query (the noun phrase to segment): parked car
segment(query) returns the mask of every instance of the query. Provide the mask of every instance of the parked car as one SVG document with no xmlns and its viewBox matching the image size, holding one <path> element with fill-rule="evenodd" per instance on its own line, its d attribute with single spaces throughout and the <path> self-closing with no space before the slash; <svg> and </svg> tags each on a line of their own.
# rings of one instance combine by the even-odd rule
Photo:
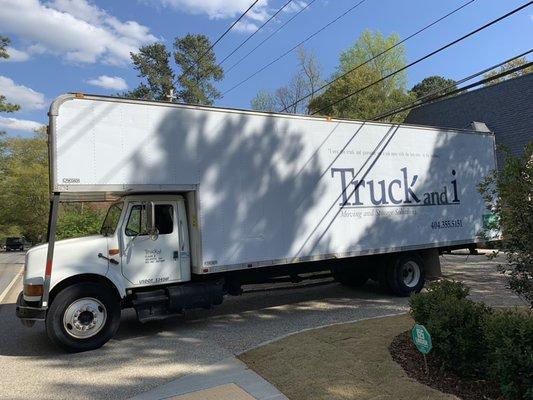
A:
<svg viewBox="0 0 533 400">
<path fill-rule="evenodd" d="M 23 251 L 30 246 L 29 245 L 29 244 L 24 237 L 8 237 L 6 240 L 5 249 L 6 253 L 8 251 Z"/>
</svg>

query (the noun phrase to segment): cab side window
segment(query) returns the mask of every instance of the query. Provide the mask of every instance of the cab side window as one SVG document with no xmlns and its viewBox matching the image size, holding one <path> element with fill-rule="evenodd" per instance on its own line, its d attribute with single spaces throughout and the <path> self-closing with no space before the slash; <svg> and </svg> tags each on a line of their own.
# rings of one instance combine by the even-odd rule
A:
<svg viewBox="0 0 533 400">
<path fill-rule="evenodd" d="M 147 230 L 146 227 L 145 205 L 134 205 L 131 209 L 125 231 L 126 235 L 129 236 L 145 235 Z M 169 234 L 173 232 L 173 206 L 168 204 L 159 204 L 155 206 L 155 225 L 158 230 L 160 235 Z"/>
</svg>

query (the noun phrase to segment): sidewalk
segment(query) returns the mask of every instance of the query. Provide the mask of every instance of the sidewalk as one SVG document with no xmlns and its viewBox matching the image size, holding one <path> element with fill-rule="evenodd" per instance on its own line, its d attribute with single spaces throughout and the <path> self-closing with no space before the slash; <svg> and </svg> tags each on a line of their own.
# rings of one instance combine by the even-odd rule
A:
<svg viewBox="0 0 533 400">
<path fill-rule="evenodd" d="M 232 356 L 222 361 L 204 368 L 193 374 L 187 375 L 130 399 L 133 400 L 158 400 L 162 399 L 175 400 L 289 400 L 284 395 L 268 382 L 249 368 L 241 361 Z"/>
</svg>

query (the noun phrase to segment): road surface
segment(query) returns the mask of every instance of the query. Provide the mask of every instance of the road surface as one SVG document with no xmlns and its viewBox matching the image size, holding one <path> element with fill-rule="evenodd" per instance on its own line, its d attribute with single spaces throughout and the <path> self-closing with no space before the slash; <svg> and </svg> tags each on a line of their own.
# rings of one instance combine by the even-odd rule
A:
<svg viewBox="0 0 533 400">
<path fill-rule="evenodd" d="M 16 295 L 20 289 L 20 283 L 14 287 L 7 300 L 9 304 L 0 305 L 0 363 L 2 370 L 0 377 L 0 399 L 126 399 L 184 375 L 193 373 L 199 369 L 208 370 L 217 362 L 267 341 L 307 328 L 408 311 L 408 299 L 392 297 L 371 284 L 359 289 L 349 289 L 330 281 L 308 284 L 299 284 L 290 289 L 255 286 L 244 296 L 227 298 L 223 304 L 211 310 L 194 311 L 183 317 L 143 325 L 138 323 L 133 312 L 126 310 L 117 336 L 100 350 L 77 354 L 65 354 L 53 346 L 46 337 L 43 324 L 38 322 L 32 329 L 24 328 L 14 316 Z M 443 272 L 448 277 L 466 280 L 472 287 L 473 297 L 493 305 L 518 305 L 523 304 L 505 289 L 501 276 L 496 270 L 496 263 L 488 261 L 485 256 L 448 255 L 442 258 Z M 0 262 L 5 255 L 0 253 Z"/>
<path fill-rule="evenodd" d="M 19 275 L 23 268 L 24 258 L 24 252 L 0 252 L 0 300 L 2 300 L 2 295 L 15 278 Z"/>
</svg>

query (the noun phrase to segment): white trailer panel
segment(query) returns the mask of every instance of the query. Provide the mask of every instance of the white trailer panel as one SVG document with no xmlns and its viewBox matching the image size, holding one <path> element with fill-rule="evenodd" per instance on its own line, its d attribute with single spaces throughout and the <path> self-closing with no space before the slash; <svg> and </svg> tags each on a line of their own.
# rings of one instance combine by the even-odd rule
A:
<svg viewBox="0 0 533 400">
<path fill-rule="evenodd" d="M 201 259 L 194 267 L 194 273 L 215 272 L 253 266 L 477 242 L 485 208 L 476 186 L 495 166 L 494 135 L 480 132 L 293 116 L 88 96 L 77 98 L 71 96 L 57 101 L 52 107 L 52 182 L 54 191 L 83 193 L 108 192 L 195 190 L 199 198 L 198 223 L 193 224 L 201 239 Z"/>
</svg>

